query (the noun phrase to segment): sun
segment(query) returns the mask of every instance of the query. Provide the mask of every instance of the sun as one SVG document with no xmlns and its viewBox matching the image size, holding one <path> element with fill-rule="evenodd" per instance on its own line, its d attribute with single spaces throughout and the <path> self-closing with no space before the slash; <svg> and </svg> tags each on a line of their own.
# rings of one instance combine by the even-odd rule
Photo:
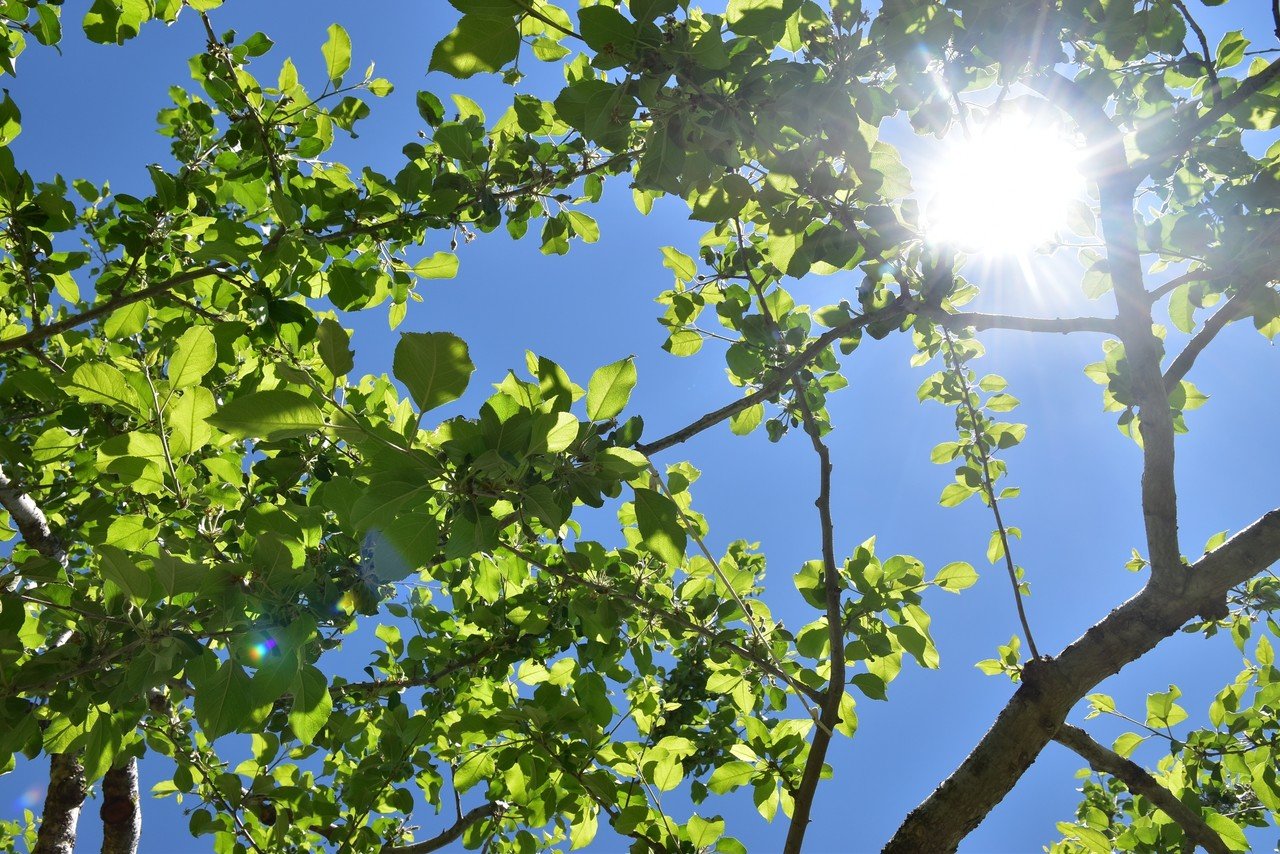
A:
<svg viewBox="0 0 1280 854">
<path fill-rule="evenodd" d="M 926 198 L 925 225 L 930 242 L 950 244 L 966 251 L 996 254 L 1030 253 L 1052 239 L 1066 225 L 1071 204 L 1082 197 L 1086 188 L 1080 167 L 1082 153 L 1060 128 L 1031 116 L 1004 114 L 945 141 L 943 151 L 930 170 L 931 198 Z"/>
</svg>

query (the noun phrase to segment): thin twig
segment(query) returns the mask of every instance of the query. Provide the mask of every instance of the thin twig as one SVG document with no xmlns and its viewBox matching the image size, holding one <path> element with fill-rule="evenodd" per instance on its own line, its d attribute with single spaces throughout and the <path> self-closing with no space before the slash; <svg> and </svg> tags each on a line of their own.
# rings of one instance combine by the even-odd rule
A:
<svg viewBox="0 0 1280 854">
<path fill-rule="evenodd" d="M 976 449 L 981 467 L 982 485 L 992 512 L 1000 541 L 1020 623 L 1033 659 L 1041 658 L 1035 643 L 1024 606 L 1022 589 L 1018 579 L 1017 570 L 1012 558 L 1007 530 L 1002 518 L 991 472 L 990 455 L 982 430 L 982 423 L 971 399 L 972 392 L 964 367 L 956 353 L 955 345 L 950 333 L 944 329 L 943 334 L 947 344 L 945 359 L 960 385 L 963 406 L 968 415 Z"/>
</svg>

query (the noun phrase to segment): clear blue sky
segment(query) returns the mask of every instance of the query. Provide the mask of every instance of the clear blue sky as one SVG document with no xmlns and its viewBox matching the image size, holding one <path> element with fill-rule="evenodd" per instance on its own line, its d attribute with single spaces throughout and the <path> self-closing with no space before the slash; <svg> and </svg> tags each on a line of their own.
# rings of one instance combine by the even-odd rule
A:
<svg viewBox="0 0 1280 854">
<path fill-rule="evenodd" d="M 851 386 L 831 399 L 838 553 L 876 534 L 882 554 L 915 554 L 933 570 L 952 560 L 968 560 L 984 574 L 979 584 L 959 597 L 933 593 L 926 601 L 944 667 L 927 673 L 909 664 L 890 690 L 890 703 L 859 701 L 860 731 L 831 748 L 836 777 L 819 787 L 808 851 L 878 850 L 904 816 L 966 755 L 1013 691 L 1006 679 L 984 676 L 972 666 L 1016 632 L 1006 579 L 984 559 L 991 518 L 976 501 L 948 511 L 935 503 L 950 470 L 928 463 L 931 446 L 954 436 L 951 411 L 916 403 L 915 390 L 928 371 L 909 367 L 910 342 L 897 335 L 842 358 Z M 658 246 L 694 247 L 702 229 L 679 203 L 659 204 L 647 219 L 636 213 L 623 181 L 615 181 L 597 211 L 603 238 L 562 258 L 543 258 L 534 241 L 514 242 L 500 231 L 460 248 L 462 271 L 455 281 L 430 283 L 401 330 L 450 330 L 466 338 L 477 366 L 471 392 L 443 416 L 474 411 L 506 369 L 522 367 L 526 348 L 560 361 L 580 384 L 599 365 L 636 353 L 640 379 L 630 410 L 645 416 L 648 437 L 658 436 L 737 396 L 724 379 L 723 361 L 711 346 L 692 359 L 675 359 L 659 349 L 664 337 L 653 298 L 668 282 Z M 1122 568 L 1132 547 L 1142 547 L 1138 492 L 1139 452 L 1101 409 L 1101 392 L 1080 369 L 1100 357 L 1101 336 L 1033 337 L 1019 333 L 986 333 L 988 356 L 977 368 L 1003 374 L 1024 405 L 1014 414 L 1031 425 L 1024 445 L 1008 454 L 1011 479 L 1024 493 L 1006 507 L 1007 521 L 1025 532 L 1014 553 L 1033 583 L 1030 616 L 1041 650 L 1055 653 L 1132 592 L 1144 579 Z M 170 84 L 189 85 L 185 58 L 204 49 L 204 34 L 190 14 L 169 30 L 154 24 L 122 48 L 88 45 L 73 23 L 81 4 L 69 4 L 63 53 L 30 48 L 9 88 L 23 111 L 23 133 L 13 146 L 20 166 L 42 179 L 61 174 L 111 182 L 116 191 L 147 191 L 146 163 L 167 161 L 167 142 L 153 132 Z M 304 78 L 319 81 L 325 26 L 340 21 L 353 37 L 355 69 L 373 61 L 398 87 L 336 152 L 337 159 L 391 169 L 421 124 L 413 104 L 414 91 L 464 92 L 499 114 L 511 92 L 490 80 L 459 82 L 425 72 L 429 51 L 454 13 L 441 2 L 232 1 L 213 16 L 218 27 L 266 31 L 278 45 L 256 68 L 270 81 L 284 56 L 292 56 Z M 1280 453 L 1274 430 L 1280 407 L 1277 353 L 1246 323 L 1229 329 L 1198 362 L 1191 376 L 1212 399 L 1187 417 L 1192 431 L 1177 447 L 1184 551 L 1195 554 L 1211 533 L 1240 528 L 1276 504 Z M 770 561 L 770 605 L 792 627 L 813 619 L 791 588 L 791 573 L 818 553 L 815 462 L 803 436 L 771 446 L 761 432 L 739 439 L 722 427 L 660 457 L 664 463 L 687 458 L 703 471 L 694 500 L 711 521 L 713 549 L 739 538 L 760 542 Z M 1080 760 L 1052 743 L 1013 793 L 965 843 L 963 851 L 1032 851 L 1055 838 L 1054 822 L 1072 818 Z M 1178 636 L 1101 688 L 1138 716 L 1146 693 L 1179 683 L 1193 723 L 1203 720 L 1208 701 L 1239 669 L 1240 659 L 1228 640 Z M 1029 294 L 1015 270 L 996 269 L 983 279 L 982 310 L 1048 314 L 1113 312 L 1109 298 L 1091 305 L 1072 287 Z M 174 802 L 144 799 L 143 853 L 210 850 L 209 840 L 186 842 L 186 818 Z M 785 824 L 766 825 L 744 796 L 709 800 L 699 812 L 720 813 L 754 852 L 780 849 Z M 361 372 L 388 371 L 395 336 L 388 335 L 385 314 L 378 309 L 350 318 Z M 1259 48 L 1273 45 L 1265 2 L 1236 0 L 1204 14 L 1213 38 L 1229 27 L 1246 26 Z M 0 779 L 0 817 L 14 817 L 46 780 L 42 761 Z M 818 306 L 852 296 L 858 279 L 842 275 L 795 283 L 796 300 Z M 82 851 L 98 847 L 96 804 L 82 818 Z M 144 791 L 169 772 L 162 758 L 142 764 Z M 601 540 L 617 535 L 611 514 L 586 515 Z M 899 136 L 910 162 L 928 156 L 927 145 Z M 625 850 L 626 845 L 603 828 L 594 850 Z M 549 94 L 557 80 L 543 70 L 529 84 Z M 1121 729 L 1094 721 L 1094 733 L 1108 743 Z M 359 648 L 343 653 L 341 666 L 359 669 Z M 1153 765 L 1158 745 L 1137 755 Z"/>
</svg>

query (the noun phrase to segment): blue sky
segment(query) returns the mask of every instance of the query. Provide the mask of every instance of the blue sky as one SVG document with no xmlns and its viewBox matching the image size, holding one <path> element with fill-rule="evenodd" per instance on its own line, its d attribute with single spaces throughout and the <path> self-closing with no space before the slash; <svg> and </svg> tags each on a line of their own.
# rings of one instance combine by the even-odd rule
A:
<svg viewBox="0 0 1280 854">
<path fill-rule="evenodd" d="M 837 740 L 830 754 L 836 777 L 820 786 L 807 848 L 815 852 L 878 850 L 900 821 L 971 749 L 1012 692 L 1007 679 L 984 676 L 971 665 L 1007 642 L 1017 628 L 1002 568 L 986 565 L 989 512 L 975 501 L 947 511 L 936 502 L 951 472 L 928 461 L 931 447 L 954 436 L 951 411 L 917 403 L 915 390 L 931 369 L 910 368 L 911 342 L 896 336 L 866 343 L 843 361 L 851 386 L 830 399 L 838 553 L 875 534 L 881 554 L 911 553 L 932 569 L 964 559 L 984 573 L 979 584 L 959 597 L 938 593 L 926 598 L 944 667 L 929 673 L 907 664 L 885 703 L 859 701 L 860 729 L 854 740 Z M 508 368 L 521 369 L 526 348 L 562 363 L 580 385 L 598 365 L 635 353 L 641 378 L 628 411 L 644 415 L 649 439 L 663 434 L 736 397 L 714 347 L 688 360 L 666 355 L 653 297 L 669 284 L 659 246 L 694 247 L 703 229 L 678 202 L 660 202 L 647 219 L 635 211 L 624 181 L 614 181 L 597 210 L 602 239 L 560 258 L 543 258 L 533 240 L 514 242 L 501 231 L 459 248 L 461 272 L 454 281 L 429 283 L 401 331 L 449 330 L 468 340 L 477 368 L 470 393 L 441 416 L 473 412 Z M 1142 546 L 1138 494 L 1139 452 L 1101 409 L 1101 393 L 1081 369 L 1101 357 L 1101 335 L 1040 336 L 995 331 L 981 336 L 989 351 L 976 369 L 1003 374 L 1024 405 L 1013 414 L 1030 425 L 1026 443 L 1008 454 L 1011 480 L 1024 494 L 1005 508 L 1006 520 L 1025 532 L 1013 550 L 1034 588 L 1027 607 L 1040 648 L 1055 653 L 1140 586 L 1144 578 L 1123 569 L 1131 548 Z M 153 25 L 121 49 L 91 45 L 77 32 L 71 6 L 63 52 L 30 49 L 9 88 L 23 111 L 23 133 L 13 146 L 20 166 L 42 180 L 54 174 L 110 181 L 117 191 L 147 190 L 146 163 L 167 161 L 167 141 L 153 132 L 170 84 L 189 85 L 185 59 L 203 49 L 204 33 L 190 15 L 169 30 Z M 398 87 L 336 152 L 337 159 L 391 169 L 421 124 L 413 104 L 414 91 L 464 92 L 499 114 L 510 92 L 492 80 L 458 81 L 425 72 L 429 51 L 454 13 L 440 1 L 232 3 L 213 14 L 218 29 L 264 30 L 278 45 L 256 68 L 269 81 L 285 56 L 292 56 L 305 80 L 323 76 L 319 48 L 329 22 L 341 22 L 351 34 L 357 70 L 371 61 Z M 1191 376 L 1211 401 L 1187 417 L 1191 432 L 1179 440 L 1178 465 L 1184 551 L 1194 555 L 1215 531 L 1239 529 L 1276 504 L 1278 365 L 1276 351 L 1246 323 L 1230 328 L 1199 360 Z M 742 439 L 722 427 L 661 455 L 662 463 L 688 459 L 704 472 L 694 491 L 696 507 L 709 517 L 713 550 L 735 539 L 759 541 L 770 562 L 769 603 L 794 628 L 814 618 L 791 589 L 791 573 L 818 554 L 815 460 L 802 435 L 772 446 L 761 431 Z M 1071 818 L 1077 800 L 1076 757 L 1052 743 L 1014 791 L 966 841 L 962 851 L 1035 851 L 1055 838 L 1054 822 Z M 1228 640 L 1178 636 L 1101 687 L 1137 717 L 1146 693 L 1179 683 L 1193 722 L 1202 721 L 1209 699 L 1239 670 L 1240 658 Z M 980 310 L 1044 314 L 1113 313 L 1109 297 L 1090 304 L 1072 283 L 1029 291 L 1014 268 L 997 267 L 981 278 Z M 143 852 L 204 851 L 209 840 L 186 842 L 186 818 L 172 800 L 144 801 Z M 708 800 L 701 812 L 719 812 L 753 851 L 779 849 L 786 826 L 762 821 L 746 796 Z M 384 311 L 349 317 L 360 372 L 388 371 L 396 335 L 388 335 Z M 1237 1 L 1202 13 L 1213 40 L 1227 27 L 1246 26 L 1259 48 L 1275 44 L 1265 3 Z M 793 283 L 794 298 L 817 307 L 853 296 L 859 277 L 848 274 Z M 45 781 L 41 762 L 0 778 L 0 817 L 17 817 L 24 792 Z M 82 850 L 97 849 L 96 805 L 82 819 Z M 909 164 L 927 161 L 929 145 L 898 134 Z M 600 540 L 617 537 L 610 514 L 584 515 Z M 545 94 L 556 88 L 554 70 L 533 70 L 530 86 Z M 144 791 L 167 773 L 164 759 L 143 763 Z M 624 850 L 626 845 L 602 828 L 596 850 Z M 1122 728 L 1095 720 L 1091 731 L 1108 743 Z M 1143 748 L 1138 757 L 1154 765 L 1159 746 Z M 342 658 L 356 668 L 363 659 L 352 650 Z"/>
</svg>

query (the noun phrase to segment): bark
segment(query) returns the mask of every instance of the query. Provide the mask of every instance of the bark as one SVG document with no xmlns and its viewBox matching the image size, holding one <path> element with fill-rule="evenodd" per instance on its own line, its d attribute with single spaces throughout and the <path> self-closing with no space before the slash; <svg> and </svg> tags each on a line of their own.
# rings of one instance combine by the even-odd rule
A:
<svg viewBox="0 0 1280 854">
<path fill-rule="evenodd" d="M 1169 790 L 1157 782 L 1145 769 L 1094 740 L 1085 730 L 1069 724 L 1063 724 L 1053 739 L 1082 757 L 1096 772 L 1108 774 L 1122 781 L 1131 793 L 1139 794 L 1147 798 L 1181 827 L 1187 838 L 1211 854 L 1230 854 L 1230 850 L 1220 837 L 1205 822 L 1201 814 L 1182 802 Z"/>
<path fill-rule="evenodd" d="M 1228 590 L 1256 575 L 1280 559 L 1280 511 L 1272 510 L 1220 547 L 1188 568 L 1185 586 L 1174 588 L 1152 579 L 1142 591 L 1105 617 L 1055 658 L 1027 663 L 1022 684 L 984 737 L 954 773 L 908 816 L 884 850 L 904 854 L 954 851 L 961 841 L 1005 796 L 1057 732 L 1071 708 L 1095 686 L 1147 652 L 1199 614 L 1218 610 Z"/>
<path fill-rule="evenodd" d="M 384 846 L 381 854 L 425 854 L 436 851 L 457 840 L 472 825 L 493 815 L 495 811 L 495 804 L 486 804 L 469 811 L 460 817 L 456 823 L 438 835 L 427 840 L 404 846 Z"/>
<path fill-rule="evenodd" d="M 0 505 L 10 514 L 25 543 L 45 557 L 58 561 L 65 568 L 67 561 L 65 549 L 57 537 L 53 534 L 47 518 L 33 499 L 14 484 L 0 466 Z"/>
<path fill-rule="evenodd" d="M 56 753 L 50 755 L 50 781 L 33 854 L 74 854 L 78 820 L 88 789 L 83 768 L 76 754 Z"/>
<path fill-rule="evenodd" d="M 137 760 L 132 758 L 122 767 L 109 770 L 104 777 L 101 785 L 103 801 L 100 811 L 100 816 L 103 823 L 103 840 L 101 854 L 135 854 L 139 843 L 142 824 Z"/>
</svg>

